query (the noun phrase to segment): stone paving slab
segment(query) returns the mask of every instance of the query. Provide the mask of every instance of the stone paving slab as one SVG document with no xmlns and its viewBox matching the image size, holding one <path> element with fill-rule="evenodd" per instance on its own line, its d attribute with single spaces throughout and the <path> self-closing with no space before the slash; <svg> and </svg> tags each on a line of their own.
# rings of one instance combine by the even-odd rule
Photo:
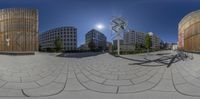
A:
<svg viewBox="0 0 200 99">
<path fill-rule="evenodd" d="M 200 77 L 199 70 L 200 72 L 200 67 L 195 64 L 199 63 L 200 56 L 194 54 L 194 60 L 186 60 L 173 63 L 171 67 L 167 68 L 161 64 L 157 62 L 152 62 L 141 65 L 130 65 L 130 63 L 138 63 L 138 61 L 133 61 L 117 57 L 114 57 L 108 54 L 102 54 L 94 56 L 85 57 L 79 58 L 61 57 L 57 57 L 56 54 L 41 53 L 35 56 L 29 57 L 27 58 L 23 56 L 18 59 L 6 56 L 0 56 L 3 61 L 0 65 L 0 98 L 2 96 L 10 98 L 17 97 L 25 98 L 25 96 L 31 96 L 32 98 L 45 99 L 64 99 L 68 98 L 81 99 L 99 99 L 106 99 L 104 98 L 113 99 L 128 99 L 132 98 L 143 99 L 194 99 L 198 99 L 200 96 Z M 165 53 L 169 52 L 169 51 L 162 51 L 164 52 L 157 52 L 151 53 L 151 56 L 147 56 L 143 54 L 137 55 L 124 55 L 123 57 L 140 60 L 145 60 L 144 57 L 150 60 L 156 59 L 163 56 L 161 55 L 156 55 L 159 53 Z M 10 60 L 14 60 L 13 63 L 7 62 L 6 63 L 6 59 Z M 74 53 L 74 56 L 79 55 L 79 54 Z M 170 51 L 172 54 L 175 53 Z M 49 63 L 50 59 L 52 61 Z M 26 65 L 29 63 L 31 65 Z"/>
<path fill-rule="evenodd" d="M 175 63 L 175 67 L 173 67 L 171 71 L 172 71 L 172 74 L 174 86 L 176 90 L 177 91 L 182 94 L 184 95 L 196 97 L 200 97 L 200 79 L 197 78 L 200 76 L 196 71 L 198 71 L 199 67 L 200 66 L 196 66 L 198 65 L 194 63 L 198 61 L 193 60 L 189 61 L 190 60 L 185 60 L 185 61 L 177 63 L 176 65 Z M 195 70 L 194 67 L 197 67 Z M 196 54 L 195 57 L 197 57 Z"/>
<path fill-rule="evenodd" d="M 92 81 L 87 81 L 89 82 L 82 83 L 86 88 L 94 91 L 105 93 L 117 93 L 117 88 L 119 87 L 115 86 L 107 86 L 102 84 L 96 83 Z"/>
<path fill-rule="evenodd" d="M 65 90 L 70 91 L 74 91 L 77 90 L 75 91 L 80 90 L 87 89 L 81 85 L 77 80 L 76 78 L 72 78 L 74 79 L 71 78 L 69 79 L 68 79 Z"/>
<path fill-rule="evenodd" d="M 119 93 L 130 93 L 141 92 L 149 89 L 152 88 L 153 84 L 148 82 L 145 82 L 140 84 L 128 86 L 120 86 L 119 89 Z"/>
<path fill-rule="evenodd" d="M 10 82 L 6 83 L 3 87 L 0 88 L 9 89 L 25 89 L 36 88 L 40 87 L 37 83 L 33 82 L 27 83 L 19 83 Z"/>
<path fill-rule="evenodd" d="M 51 56 L 48 55 L 50 54 L 37 54 L 33 56 L 19 56 L 18 58 L 10 56 L 1 56 L 0 54 L 0 59 L 5 60 L 0 65 L 0 71 L 5 71 L 0 73 L 2 73 L 2 75 L 0 78 L 0 97 L 2 96 L 7 97 L 11 96 L 15 97 L 22 96 L 26 96 L 26 95 L 22 93 L 26 93 L 26 92 L 31 95 L 37 96 L 38 95 L 43 95 L 43 94 L 47 95 L 56 94 L 52 92 L 60 91 L 64 87 L 67 77 L 67 71 L 64 72 L 66 73 L 61 72 L 61 70 L 68 70 L 66 68 L 64 69 L 62 68 L 66 67 L 65 64 L 65 59 Z"/>
<path fill-rule="evenodd" d="M 57 83 L 53 83 L 55 82 L 51 83 L 43 87 L 32 89 L 24 89 L 24 93 L 29 96 L 44 96 L 47 95 L 45 96 L 52 95 L 58 93 L 60 92 L 58 91 L 61 91 L 63 87 L 63 84 Z"/>
<path fill-rule="evenodd" d="M 24 97 L 24 96 L 21 92 L 21 90 L 5 89 L 0 88 L 0 98 L 7 97 L 12 97 L 14 99 L 17 97 Z"/>
</svg>

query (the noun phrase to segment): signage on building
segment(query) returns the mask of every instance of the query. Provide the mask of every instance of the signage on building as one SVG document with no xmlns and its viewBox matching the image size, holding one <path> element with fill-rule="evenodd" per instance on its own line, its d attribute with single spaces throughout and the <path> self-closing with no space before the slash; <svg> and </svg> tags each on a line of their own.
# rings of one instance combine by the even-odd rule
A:
<svg viewBox="0 0 200 99">
<path fill-rule="evenodd" d="M 179 40 L 180 40 L 179 43 L 179 47 L 182 48 L 184 47 L 184 33 L 180 33 Z"/>
</svg>

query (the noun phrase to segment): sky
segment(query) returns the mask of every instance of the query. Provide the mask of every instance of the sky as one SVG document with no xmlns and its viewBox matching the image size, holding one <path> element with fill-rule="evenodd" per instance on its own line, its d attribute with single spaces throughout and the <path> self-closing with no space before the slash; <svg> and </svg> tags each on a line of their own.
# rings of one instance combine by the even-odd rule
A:
<svg viewBox="0 0 200 99">
<path fill-rule="evenodd" d="M 193 11 L 200 10 L 200 0 L 0 0 L 0 9 L 7 8 L 34 8 L 38 9 L 39 13 L 39 32 L 41 33 L 54 28 L 62 26 L 75 26 L 78 30 L 78 45 L 82 45 L 85 41 L 85 34 L 92 29 L 95 28 L 97 24 L 103 24 L 105 29 L 98 30 L 106 35 L 108 41 L 112 42 L 113 36 L 110 26 L 111 19 L 116 16 L 120 16 L 125 18 L 128 22 L 128 27 L 129 29 L 141 32 L 152 32 L 160 37 L 163 41 L 168 42 L 177 42 L 178 38 L 178 24 L 184 16 Z"/>
</svg>

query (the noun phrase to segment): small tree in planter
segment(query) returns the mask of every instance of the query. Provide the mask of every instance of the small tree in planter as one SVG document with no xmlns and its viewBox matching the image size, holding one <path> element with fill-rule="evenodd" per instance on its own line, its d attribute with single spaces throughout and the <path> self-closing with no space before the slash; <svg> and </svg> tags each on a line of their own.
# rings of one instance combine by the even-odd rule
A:
<svg viewBox="0 0 200 99">
<path fill-rule="evenodd" d="M 151 46 L 151 41 L 150 36 L 147 32 L 145 39 L 145 46 L 147 50 L 147 53 L 149 53 L 149 50 Z"/>
<path fill-rule="evenodd" d="M 61 51 L 62 47 L 62 42 L 60 38 L 61 37 L 56 37 L 54 44 L 55 44 L 55 48 L 57 52 Z"/>
</svg>

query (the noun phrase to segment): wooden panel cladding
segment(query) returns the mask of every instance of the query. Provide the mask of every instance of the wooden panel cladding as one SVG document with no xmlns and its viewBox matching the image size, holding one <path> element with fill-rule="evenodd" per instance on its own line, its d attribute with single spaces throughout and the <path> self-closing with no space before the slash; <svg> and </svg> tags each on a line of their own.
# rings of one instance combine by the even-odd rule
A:
<svg viewBox="0 0 200 99">
<path fill-rule="evenodd" d="M 179 48 L 187 51 L 196 52 L 200 52 L 200 10 L 196 11 L 190 13 L 183 18 L 179 24 Z M 181 46 L 181 38 L 180 40 L 181 35 L 184 35 L 183 40 L 184 38 L 184 46 Z"/>
<path fill-rule="evenodd" d="M 0 12 L 0 51 L 10 51 L 15 52 L 32 51 L 38 51 L 38 11 L 37 9 L 23 8 L 8 8 L 6 9 L 1 9 Z"/>
</svg>

